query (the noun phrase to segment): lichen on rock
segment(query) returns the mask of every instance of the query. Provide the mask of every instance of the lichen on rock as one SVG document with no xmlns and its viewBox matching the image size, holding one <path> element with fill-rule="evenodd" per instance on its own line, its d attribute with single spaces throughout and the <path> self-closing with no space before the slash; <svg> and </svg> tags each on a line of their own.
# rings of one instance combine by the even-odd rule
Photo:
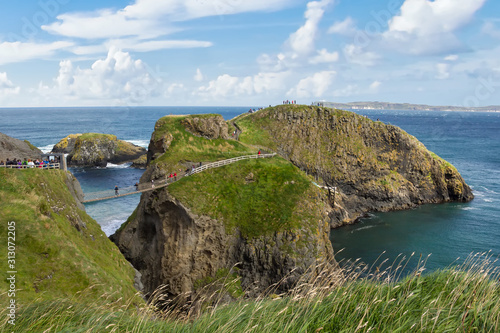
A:
<svg viewBox="0 0 500 333">
<path fill-rule="evenodd" d="M 113 163 L 117 164 L 132 161 L 147 153 L 145 149 L 122 140 L 118 140 L 115 135 L 94 133 L 87 133 L 83 134 L 72 134 L 63 139 L 53 147 L 53 152 L 62 152 L 68 154 L 68 164 L 71 166 L 89 166 L 104 167 L 109 163 Z"/>
</svg>

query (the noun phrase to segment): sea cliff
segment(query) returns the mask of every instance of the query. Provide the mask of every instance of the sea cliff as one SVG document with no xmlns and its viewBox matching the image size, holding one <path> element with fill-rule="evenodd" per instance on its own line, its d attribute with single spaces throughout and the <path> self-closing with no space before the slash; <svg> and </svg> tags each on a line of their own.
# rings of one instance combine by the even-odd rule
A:
<svg viewBox="0 0 500 333">
<path fill-rule="evenodd" d="M 242 130 L 240 140 L 245 143 L 252 143 L 277 152 L 305 172 L 315 177 L 319 183 L 327 184 L 336 188 L 334 211 L 331 215 L 331 227 L 353 222 L 360 216 L 371 211 L 386 211 L 412 208 L 419 204 L 455 201 L 469 201 L 473 199 L 472 192 L 459 173 L 453 166 L 425 148 L 417 139 L 397 127 L 369 119 L 351 112 L 313 106 L 288 105 L 268 108 L 256 113 L 239 117 L 235 122 Z"/>
<path fill-rule="evenodd" d="M 143 194 L 138 208 L 125 224 L 111 238 L 118 246 L 127 259 L 141 272 L 146 293 L 150 293 L 164 283 L 166 292 L 171 297 L 196 292 L 197 287 L 204 279 L 213 277 L 225 270 L 237 275 L 242 289 L 250 296 L 259 294 L 274 284 L 277 291 L 285 291 L 292 287 L 309 268 L 320 263 L 334 264 L 332 247 L 329 238 L 329 209 L 326 196 L 304 173 L 287 161 L 275 156 L 275 158 L 244 161 L 185 177 L 166 188 Z M 180 117 L 164 117 L 157 122 L 151 141 L 148 155 L 150 162 L 141 182 L 161 179 L 175 170 L 180 176 L 184 168 L 237 156 L 255 154 L 256 149 L 227 138 L 227 126 L 218 115 Z M 203 124 L 194 131 L 192 124 Z M 213 124 L 222 124 L 219 129 Z"/>
<path fill-rule="evenodd" d="M 157 122 L 148 150 L 148 167 L 140 182 L 162 179 L 173 172 L 179 172 L 179 178 L 185 170 L 205 163 L 253 153 L 259 150 L 278 153 L 279 157 L 244 162 L 186 177 L 166 188 L 143 194 L 138 209 L 112 238 L 126 257 L 142 273 L 146 291 L 150 293 L 161 284 L 167 284 L 166 291 L 171 297 L 194 292 L 198 281 L 215 276 L 221 269 L 233 270 L 240 279 L 242 288 L 257 294 L 278 283 L 278 291 L 288 290 L 311 265 L 327 262 L 334 267 L 333 253 L 328 238 L 330 228 L 349 223 L 368 211 L 384 211 L 410 208 L 420 204 L 472 200 L 472 192 L 454 167 L 426 149 L 418 140 L 396 127 L 371 120 L 350 112 L 318 107 L 289 105 L 269 108 L 233 119 L 228 127 L 218 115 L 164 117 Z M 228 139 L 227 131 L 234 125 L 238 128 L 238 140 Z M 319 186 L 336 187 L 330 194 Z"/>
</svg>

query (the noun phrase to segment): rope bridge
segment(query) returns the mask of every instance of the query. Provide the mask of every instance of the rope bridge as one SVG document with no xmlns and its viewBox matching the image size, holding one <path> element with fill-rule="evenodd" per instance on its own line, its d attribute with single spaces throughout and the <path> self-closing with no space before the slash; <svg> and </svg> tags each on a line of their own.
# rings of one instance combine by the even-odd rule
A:
<svg viewBox="0 0 500 333">
<path fill-rule="evenodd" d="M 175 177 L 169 177 L 149 183 L 141 183 L 136 186 L 132 186 L 120 188 L 119 189 L 117 194 L 114 189 L 88 193 L 85 193 L 83 203 L 93 202 L 117 198 L 150 191 L 165 187 L 174 182 L 179 180 L 184 177 L 205 171 L 209 169 L 220 167 L 237 162 L 242 160 L 274 157 L 276 153 L 270 154 L 262 154 L 242 156 L 210 163 L 194 168 L 190 171 Z"/>
</svg>

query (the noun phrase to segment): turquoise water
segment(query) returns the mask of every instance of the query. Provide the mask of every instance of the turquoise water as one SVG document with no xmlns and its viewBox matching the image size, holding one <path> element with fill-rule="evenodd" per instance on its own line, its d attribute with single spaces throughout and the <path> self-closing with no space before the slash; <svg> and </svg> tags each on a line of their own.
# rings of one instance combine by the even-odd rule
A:
<svg viewBox="0 0 500 333">
<path fill-rule="evenodd" d="M 400 254 L 417 257 L 430 255 L 426 267 L 430 270 L 446 267 L 473 252 L 491 251 L 494 257 L 500 255 L 500 209 L 498 204 L 500 199 L 500 113 L 424 112 L 365 110 L 355 112 L 399 126 L 422 141 L 428 148 L 455 165 L 474 192 L 475 200 L 470 203 L 462 204 L 457 203 L 423 206 L 413 210 L 387 213 L 376 213 L 354 225 L 332 230 L 331 237 L 337 260 L 359 259 L 371 265 L 380 256 L 391 262 Z M 72 133 L 95 132 L 115 134 L 120 138 L 147 147 L 156 121 L 166 114 L 220 113 L 227 120 L 247 111 L 249 107 L 233 108 L 191 107 L 136 107 L 132 108 L 76 108 L 0 109 L 0 132 L 21 139 L 27 139 L 35 145 L 49 151 L 60 139 Z M 112 189 L 116 185 L 124 187 L 134 184 L 140 177 L 143 171 L 130 168 L 126 165 L 113 166 L 101 169 L 71 169 L 86 192 Z M 108 201 L 86 204 L 86 211 L 100 223 L 108 236 L 124 222 L 137 206 L 140 197 L 136 195 Z M 410 264 L 409 269 L 415 266 L 416 260 Z"/>
<path fill-rule="evenodd" d="M 500 199 L 500 113 L 492 113 L 417 112 L 360 110 L 356 113 L 399 126 L 422 141 L 429 150 L 433 151 L 453 164 L 473 190 L 476 199 L 469 203 L 454 203 L 422 206 L 412 210 L 384 213 L 376 213 L 354 225 L 343 227 L 332 231 L 331 238 L 337 260 L 344 261 L 357 259 L 370 265 L 387 259 L 391 264 L 398 255 L 409 257 L 413 253 L 415 258 L 407 268 L 412 270 L 421 254 L 423 259 L 430 255 L 425 266 L 429 270 L 443 268 L 455 263 L 459 263 L 471 253 L 491 251 L 491 255 L 496 258 L 500 253 L 500 208 L 498 204 Z"/>
</svg>

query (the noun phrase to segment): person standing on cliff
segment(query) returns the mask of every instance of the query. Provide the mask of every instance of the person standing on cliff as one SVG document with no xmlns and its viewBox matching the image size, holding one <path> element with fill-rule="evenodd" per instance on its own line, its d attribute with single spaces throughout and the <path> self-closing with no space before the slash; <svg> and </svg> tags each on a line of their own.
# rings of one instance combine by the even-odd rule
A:
<svg viewBox="0 0 500 333">
<path fill-rule="evenodd" d="M 258 157 L 260 157 L 261 153 L 260 149 L 258 152 Z"/>
</svg>

